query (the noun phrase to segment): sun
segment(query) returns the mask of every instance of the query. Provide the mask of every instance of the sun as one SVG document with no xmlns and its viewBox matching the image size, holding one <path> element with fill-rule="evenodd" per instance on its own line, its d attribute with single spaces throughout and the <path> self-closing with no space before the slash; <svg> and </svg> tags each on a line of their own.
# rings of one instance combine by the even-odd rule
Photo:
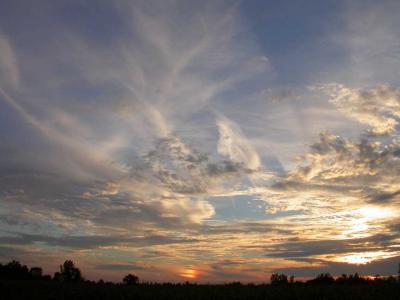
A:
<svg viewBox="0 0 400 300">
<path fill-rule="evenodd" d="M 367 207 L 363 207 L 355 211 L 356 212 L 357 212 L 363 217 L 368 220 L 382 219 L 385 218 L 389 217 L 393 215 L 393 213 L 389 208 L 385 208 L 370 206 L 365 206 Z"/>
<path fill-rule="evenodd" d="M 196 270 L 192 268 L 189 268 L 184 270 L 179 274 L 182 277 L 189 279 L 196 279 L 198 277 L 198 273 L 197 270 Z"/>
</svg>

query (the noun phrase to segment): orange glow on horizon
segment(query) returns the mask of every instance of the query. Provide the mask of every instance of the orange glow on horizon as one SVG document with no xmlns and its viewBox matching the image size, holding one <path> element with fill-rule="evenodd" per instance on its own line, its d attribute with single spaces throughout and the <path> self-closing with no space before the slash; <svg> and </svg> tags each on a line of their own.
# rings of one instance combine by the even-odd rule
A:
<svg viewBox="0 0 400 300">
<path fill-rule="evenodd" d="M 186 269 L 182 271 L 179 275 L 182 277 L 189 279 L 196 279 L 198 277 L 198 273 L 197 270 L 190 268 L 191 269 Z"/>
</svg>

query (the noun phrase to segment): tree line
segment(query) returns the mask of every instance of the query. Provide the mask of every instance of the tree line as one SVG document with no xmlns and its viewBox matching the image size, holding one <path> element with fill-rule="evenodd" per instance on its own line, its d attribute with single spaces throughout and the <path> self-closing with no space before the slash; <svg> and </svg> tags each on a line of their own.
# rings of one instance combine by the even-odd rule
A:
<svg viewBox="0 0 400 300">
<path fill-rule="evenodd" d="M 396 283 L 398 281 L 395 277 L 391 275 L 386 277 L 378 275 L 365 277 L 361 276 L 357 273 L 351 274 L 343 274 L 335 278 L 329 273 L 321 273 L 314 278 L 305 282 L 305 283 L 310 284 L 358 284 L 376 282 Z M 293 275 L 288 278 L 287 275 L 283 274 L 273 273 L 270 278 L 271 285 L 279 285 L 299 283 L 303 283 L 304 282 L 295 281 Z"/>
<path fill-rule="evenodd" d="M 59 272 L 55 272 L 53 276 L 48 275 L 44 275 L 41 267 L 33 267 L 29 268 L 17 261 L 13 260 L 5 264 L 0 264 L 0 280 L 37 280 L 63 282 L 89 282 L 94 283 L 91 281 L 85 280 L 79 268 L 77 268 L 72 260 L 66 260 L 62 265 L 61 263 Z M 384 277 L 379 275 L 365 277 L 361 276 L 357 273 L 353 274 L 343 274 L 335 278 L 330 273 L 323 273 L 318 275 L 314 278 L 305 282 L 300 281 L 296 281 L 293 275 L 289 277 L 284 274 L 273 273 L 270 278 L 270 284 L 275 286 L 279 285 L 296 284 L 314 284 L 318 285 L 335 284 L 357 284 L 377 282 L 396 283 L 398 280 L 393 276 Z M 139 277 L 133 274 L 128 274 L 122 278 L 122 283 L 129 285 L 135 285 L 139 283 Z M 103 284 L 104 280 L 100 280 L 96 283 Z M 230 283 L 233 284 L 241 284 L 240 282 Z"/>
<path fill-rule="evenodd" d="M 41 280 L 48 281 L 52 280 L 58 282 L 82 282 L 86 281 L 82 275 L 82 273 L 79 268 L 77 268 L 72 260 L 66 260 L 64 263 L 60 265 L 60 272 L 55 272 L 53 276 L 49 275 L 44 275 L 41 267 L 33 267 L 29 268 L 25 265 L 23 265 L 17 261 L 13 260 L 3 265 L 0 262 L 0 280 Z M 123 278 L 122 282 L 128 285 L 133 285 L 139 282 L 139 277 L 133 274 L 128 274 Z M 99 283 L 104 283 L 104 280 L 99 280 Z"/>
</svg>

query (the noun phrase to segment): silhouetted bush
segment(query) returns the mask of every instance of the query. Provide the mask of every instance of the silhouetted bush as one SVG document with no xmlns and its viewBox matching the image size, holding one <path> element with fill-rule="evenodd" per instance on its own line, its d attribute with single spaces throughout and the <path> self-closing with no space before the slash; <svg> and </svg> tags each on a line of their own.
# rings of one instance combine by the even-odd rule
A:
<svg viewBox="0 0 400 300">
<path fill-rule="evenodd" d="M 307 281 L 307 283 L 316 284 L 331 284 L 335 282 L 335 279 L 328 273 L 324 273 L 320 274 L 314 279 Z"/>
<path fill-rule="evenodd" d="M 23 265 L 22 265 L 17 261 L 14 260 L 5 265 L 0 265 L 0 279 L 7 280 L 26 280 L 31 278 L 31 275 L 28 270 L 27 266 Z"/>
<path fill-rule="evenodd" d="M 287 276 L 285 274 L 281 274 L 273 273 L 270 278 L 271 285 L 274 285 L 287 284 L 288 282 Z"/>
<path fill-rule="evenodd" d="M 123 283 L 125 283 L 127 285 L 134 285 L 138 284 L 139 280 L 138 276 L 131 274 L 126 275 L 123 279 Z"/>
<path fill-rule="evenodd" d="M 66 260 L 63 265 L 60 265 L 60 272 L 56 272 L 54 275 L 54 279 L 57 281 L 66 282 L 78 282 L 83 281 L 83 276 L 82 278 L 81 271 L 77 268 L 76 268 L 72 260 Z"/>
<path fill-rule="evenodd" d="M 42 268 L 38 267 L 32 267 L 29 272 L 31 277 L 33 278 L 31 279 L 41 279 L 43 276 L 42 272 Z"/>
</svg>

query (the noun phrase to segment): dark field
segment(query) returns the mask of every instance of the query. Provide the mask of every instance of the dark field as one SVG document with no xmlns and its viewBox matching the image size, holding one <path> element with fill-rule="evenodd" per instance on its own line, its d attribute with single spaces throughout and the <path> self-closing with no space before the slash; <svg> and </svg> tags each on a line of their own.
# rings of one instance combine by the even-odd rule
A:
<svg viewBox="0 0 400 300">
<path fill-rule="evenodd" d="M 301 283 L 296 283 L 276 286 L 272 285 L 242 285 L 238 284 L 224 285 L 198 285 L 184 284 L 180 285 L 164 284 L 140 284 L 131 286 L 122 284 L 76 283 L 64 283 L 49 281 L 1 281 L 0 286 L 0 299 L 125 299 L 155 299 L 159 300 L 168 299 L 174 300 L 187 299 L 221 300 L 226 299 L 259 299 L 302 300 L 325 299 L 351 300 L 358 299 L 362 300 L 377 299 L 400 299 L 400 285 L 396 283 L 369 283 L 354 285 L 339 284 L 325 285 L 313 285 Z"/>
</svg>

